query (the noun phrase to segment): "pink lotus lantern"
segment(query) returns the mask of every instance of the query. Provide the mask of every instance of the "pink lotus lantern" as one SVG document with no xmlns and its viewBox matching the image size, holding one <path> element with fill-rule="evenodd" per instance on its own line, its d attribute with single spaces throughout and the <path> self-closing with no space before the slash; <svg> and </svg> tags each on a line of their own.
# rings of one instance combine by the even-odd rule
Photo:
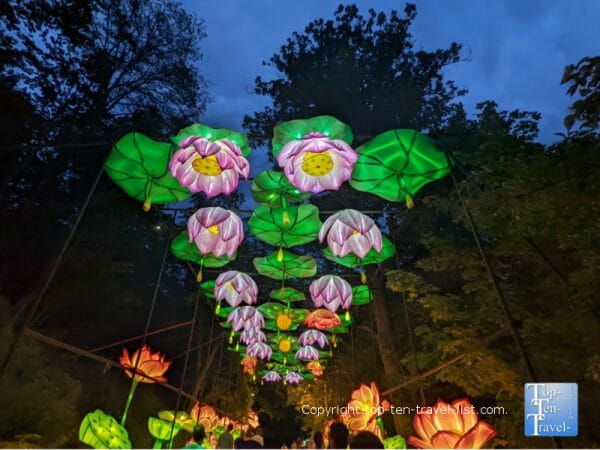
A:
<svg viewBox="0 0 600 450">
<path fill-rule="evenodd" d="M 205 138 L 196 136 L 189 136 L 180 143 L 180 150 L 176 151 L 169 164 L 170 173 L 178 179 L 182 186 L 186 187 L 192 192 L 204 192 L 210 198 L 222 193 L 229 195 L 235 190 L 239 182 L 239 175 L 247 179 L 250 171 L 250 165 L 248 161 L 243 155 L 239 147 L 231 141 L 225 139 L 212 142 Z"/>
<path fill-rule="evenodd" d="M 247 346 L 246 351 L 246 355 L 263 360 L 270 360 L 272 356 L 272 349 L 268 344 L 264 343 L 260 343 L 256 342 L 251 344 Z"/>
<path fill-rule="evenodd" d="M 319 235 L 319 241 L 323 242 L 327 236 L 327 243 L 333 254 L 338 257 L 343 257 L 350 253 L 353 253 L 363 259 L 369 251 L 373 248 L 379 252 L 382 250 L 382 236 L 381 232 L 373 219 L 355 210 L 348 209 L 339 212 L 331 216 L 326 220 L 321 228 Z"/>
<path fill-rule="evenodd" d="M 314 304 L 317 308 L 322 307 L 326 308 L 334 313 L 340 306 L 345 310 L 349 309 L 352 303 L 352 289 L 349 283 L 338 276 L 332 275 L 326 275 L 312 282 L 310 286 L 310 292 Z"/>
<path fill-rule="evenodd" d="M 285 175 L 292 184 L 301 191 L 317 193 L 327 190 L 338 190 L 343 182 L 351 178 L 353 167 L 358 158 L 358 154 L 344 141 L 335 139 L 330 139 L 321 133 L 313 132 L 298 140 L 293 140 L 285 144 L 277 157 L 278 164 L 284 169 Z"/>
<path fill-rule="evenodd" d="M 264 381 L 272 383 L 276 382 L 280 382 L 282 379 L 281 375 L 277 372 L 273 370 L 271 370 L 266 373 L 262 378 Z"/>
<path fill-rule="evenodd" d="M 228 304 L 234 307 L 239 306 L 242 302 L 250 305 L 256 303 L 257 299 L 258 291 L 257 285 L 251 277 L 244 273 L 236 271 L 229 271 L 221 274 L 216 278 L 214 291 L 215 299 L 219 302 L 225 299 Z"/>
<path fill-rule="evenodd" d="M 261 312 L 250 306 L 245 306 L 234 309 L 228 316 L 226 322 L 228 323 L 232 323 L 232 327 L 234 331 L 238 331 L 242 329 L 249 330 L 253 329 L 258 330 L 264 326 L 264 318 Z"/>
<path fill-rule="evenodd" d="M 295 372 L 289 372 L 285 377 L 285 382 L 288 384 L 298 384 L 304 380 L 304 378 L 299 374 Z"/>
<path fill-rule="evenodd" d="M 254 329 L 248 329 L 242 331 L 239 338 L 239 342 L 243 344 L 247 345 L 251 344 L 255 342 L 263 343 L 267 341 L 266 335 L 262 331 Z"/>
<path fill-rule="evenodd" d="M 328 340 L 327 336 L 323 332 L 316 330 L 306 330 L 298 337 L 298 341 L 302 346 L 318 344 L 322 348 L 328 345 Z"/>
<path fill-rule="evenodd" d="M 226 253 L 229 258 L 233 257 L 244 238 L 243 225 L 241 219 L 234 213 L 219 207 L 207 207 L 200 209 L 189 218 L 187 226 L 189 238 L 189 242 L 195 242 L 201 254 L 204 255 L 211 253 L 218 258 Z"/>
<path fill-rule="evenodd" d="M 295 355 L 296 359 L 305 360 L 317 360 L 319 359 L 319 355 L 318 350 L 311 346 L 303 346 L 297 351 Z"/>
</svg>

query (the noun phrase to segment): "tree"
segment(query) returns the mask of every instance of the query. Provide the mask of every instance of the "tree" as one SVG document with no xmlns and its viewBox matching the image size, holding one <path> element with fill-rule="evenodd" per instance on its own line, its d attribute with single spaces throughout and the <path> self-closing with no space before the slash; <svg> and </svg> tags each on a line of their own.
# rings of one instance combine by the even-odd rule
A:
<svg viewBox="0 0 600 450">
<path fill-rule="evenodd" d="M 443 68 L 460 60 L 461 45 L 453 43 L 446 49 L 438 49 L 433 51 L 415 50 L 415 45 L 409 29 L 416 16 L 416 6 L 407 3 L 403 17 L 393 10 L 389 16 L 370 9 L 365 18 L 355 5 L 339 6 L 332 20 L 318 19 L 308 24 L 303 33 L 295 32 L 272 58 L 263 64 L 276 68 L 279 73 L 278 77 L 268 81 L 259 76 L 255 83 L 255 93 L 273 98 L 273 106 L 244 117 L 244 127 L 253 135 L 268 139 L 275 124 L 282 121 L 331 113 L 346 123 L 351 123 L 356 135 L 369 135 L 393 128 L 439 129 L 443 127 L 451 111 L 450 102 L 466 92 L 458 89 L 452 81 L 445 80 L 442 72 Z"/>
<path fill-rule="evenodd" d="M 569 113 L 564 120 L 565 127 L 570 131 L 577 121 L 579 124 L 579 131 L 581 134 L 598 132 L 600 121 L 600 56 L 593 57 L 584 57 L 576 65 L 569 65 L 565 67 L 561 84 L 568 84 L 567 94 L 572 97 L 576 94 L 581 98 L 573 102 L 569 109 Z"/>
<path fill-rule="evenodd" d="M 188 13 L 176 1 L 136 0 L 102 0 L 86 1 L 28 0 L 24 2 L 10 0 L 0 22 L 1 40 L 0 54 L 7 58 L 0 68 L 0 81 L 4 85 L 18 90 L 33 107 L 40 119 L 30 128 L 28 139 L 13 143 L 12 161 L 0 199 L 4 197 L 5 189 L 30 167 L 40 148 L 66 143 L 86 143 L 98 141 L 111 141 L 133 128 L 154 134 L 171 132 L 198 117 L 204 110 L 208 97 L 204 89 L 205 82 L 196 65 L 202 58 L 199 48 L 200 41 L 205 36 L 202 22 Z"/>
</svg>

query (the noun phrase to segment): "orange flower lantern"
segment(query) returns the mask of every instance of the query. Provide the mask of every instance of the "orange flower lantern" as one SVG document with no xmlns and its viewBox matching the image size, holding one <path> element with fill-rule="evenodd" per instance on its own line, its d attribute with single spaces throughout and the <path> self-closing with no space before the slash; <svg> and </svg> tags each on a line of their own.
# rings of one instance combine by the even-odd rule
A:
<svg viewBox="0 0 600 450">
<path fill-rule="evenodd" d="M 496 436 L 496 431 L 491 425 L 484 421 L 480 421 L 472 404 L 468 398 L 455 400 L 449 404 L 439 399 L 432 408 L 424 408 L 416 414 L 413 420 L 413 426 L 419 437 L 409 436 L 408 443 L 418 448 L 449 449 L 481 449 L 492 439 Z"/>
<path fill-rule="evenodd" d="M 340 415 L 341 421 L 347 426 L 350 431 L 355 432 L 366 430 L 375 434 L 383 441 L 382 426 L 379 424 L 377 419 L 386 411 L 390 409 L 391 405 L 387 400 L 383 400 L 380 404 L 379 392 L 375 382 L 371 382 L 370 387 L 363 384 L 358 389 L 353 392 L 345 414 Z"/>
<path fill-rule="evenodd" d="M 317 309 L 306 316 L 304 323 L 307 327 L 314 328 L 321 330 L 327 329 L 334 328 L 341 325 L 341 320 L 337 314 L 326 309 Z"/>
<path fill-rule="evenodd" d="M 247 374 L 252 375 L 254 374 L 258 363 L 258 359 L 254 357 L 250 356 L 245 356 L 242 360 L 243 369 L 243 373 Z"/>
<path fill-rule="evenodd" d="M 135 351 L 131 357 L 127 349 L 123 347 L 123 353 L 119 360 L 120 364 L 124 368 L 126 373 L 130 378 L 134 376 L 136 382 L 148 383 L 165 382 L 168 380 L 163 376 L 172 363 L 169 361 L 165 361 L 165 356 L 158 352 L 152 353 L 150 348 L 145 344 L 142 348 Z"/>
<path fill-rule="evenodd" d="M 214 430 L 218 426 L 219 422 L 219 417 L 217 413 L 213 407 L 205 404 L 196 403 L 193 407 L 190 413 L 191 418 L 197 423 L 203 425 L 206 432 L 208 433 Z"/>
</svg>

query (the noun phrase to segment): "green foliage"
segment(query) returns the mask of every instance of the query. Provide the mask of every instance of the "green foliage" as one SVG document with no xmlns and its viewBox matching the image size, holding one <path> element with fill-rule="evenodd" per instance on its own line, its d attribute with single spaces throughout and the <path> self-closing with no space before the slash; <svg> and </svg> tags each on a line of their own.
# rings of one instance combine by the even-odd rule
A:
<svg viewBox="0 0 600 450">
<path fill-rule="evenodd" d="M 577 94 L 579 97 L 569 108 L 570 113 L 565 117 L 564 122 L 566 128 L 570 131 L 577 121 L 579 124 L 579 130 L 582 134 L 592 132 L 598 133 L 598 129 L 600 125 L 600 56 L 584 57 L 576 64 L 566 66 L 561 83 L 568 85 L 567 94 L 572 97 Z"/>
</svg>

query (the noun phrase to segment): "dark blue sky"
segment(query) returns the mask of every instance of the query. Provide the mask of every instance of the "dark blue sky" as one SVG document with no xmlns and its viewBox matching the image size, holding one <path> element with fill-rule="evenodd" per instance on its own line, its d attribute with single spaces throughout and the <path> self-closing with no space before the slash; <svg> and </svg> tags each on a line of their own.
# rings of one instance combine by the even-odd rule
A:
<svg viewBox="0 0 600 450">
<path fill-rule="evenodd" d="M 585 56 L 598 54 L 600 50 L 598 27 L 600 20 L 600 0 L 554 0 L 466 1 L 429 0 L 416 2 L 418 15 L 411 30 L 417 47 L 429 50 L 447 47 L 451 41 L 462 43 L 472 60 L 447 67 L 446 76 L 470 91 L 462 100 L 470 112 L 476 102 L 488 99 L 496 100 L 502 109 L 523 109 L 540 111 L 542 115 L 540 141 L 547 143 L 555 140 L 554 133 L 564 131 L 562 120 L 571 101 L 560 84 L 563 67 Z M 202 43 L 204 59 L 198 66 L 211 83 L 209 91 L 214 100 L 208 107 L 202 121 L 213 126 L 240 129 L 243 115 L 260 109 L 268 103 L 268 99 L 250 93 L 256 75 L 273 76 L 275 72 L 261 64 L 280 48 L 293 31 L 301 31 L 309 21 L 320 17 L 331 18 L 339 2 L 322 0 L 249 0 L 231 0 L 211 1 L 185 0 L 183 5 L 205 21 L 208 36 Z M 370 6 L 379 11 L 402 10 L 405 2 L 386 0 L 354 1 L 364 13 Z"/>
</svg>

